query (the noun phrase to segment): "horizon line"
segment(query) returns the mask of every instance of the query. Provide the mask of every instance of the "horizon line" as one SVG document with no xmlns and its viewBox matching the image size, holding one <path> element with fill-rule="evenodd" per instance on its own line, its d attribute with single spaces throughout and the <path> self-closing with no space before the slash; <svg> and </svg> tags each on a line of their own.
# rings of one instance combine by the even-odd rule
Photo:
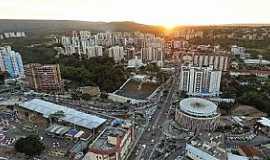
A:
<svg viewBox="0 0 270 160">
<path fill-rule="evenodd" d="M 87 20 L 69 19 L 43 19 L 23 18 L 0 18 L 0 20 L 16 20 L 21 21 L 25 20 L 25 21 L 29 20 L 36 21 L 76 21 L 81 22 L 98 23 L 117 23 L 126 22 L 139 24 L 144 25 L 160 27 L 165 27 L 166 29 L 166 26 L 161 24 L 152 24 L 144 23 L 136 21 L 130 20 L 125 20 L 107 21 L 93 21 Z M 244 23 L 211 23 L 207 24 L 201 23 L 203 24 L 197 23 L 191 24 L 186 23 L 180 24 L 175 24 L 173 28 L 184 26 L 235 26 L 240 25 L 244 26 L 255 25 L 259 25 L 270 26 L 270 22 L 266 23 L 247 22 L 242 22 Z"/>
</svg>

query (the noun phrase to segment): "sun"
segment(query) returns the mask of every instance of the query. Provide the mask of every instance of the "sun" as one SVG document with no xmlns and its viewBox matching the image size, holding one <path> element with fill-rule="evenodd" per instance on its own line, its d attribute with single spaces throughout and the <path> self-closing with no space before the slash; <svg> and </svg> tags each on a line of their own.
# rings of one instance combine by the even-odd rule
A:
<svg viewBox="0 0 270 160">
<path fill-rule="evenodd" d="M 167 31 L 170 31 L 174 29 L 177 25 L 176 23 L 170 22 L 165 22 L 161 24 Z"/>
<path fill-rule="evenodd" d="M 166 32 L 170 33 L 177 25 L 173 24 L 164 24 L 166 25 L 161 25 L 165 28 Z"/>
</svg>

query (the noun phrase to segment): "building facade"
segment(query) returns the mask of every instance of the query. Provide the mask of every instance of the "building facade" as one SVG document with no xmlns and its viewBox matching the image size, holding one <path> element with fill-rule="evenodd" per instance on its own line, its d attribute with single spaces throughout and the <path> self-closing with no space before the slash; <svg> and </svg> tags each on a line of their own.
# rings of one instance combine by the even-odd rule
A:
<svg viewBox="0 0 270 160">
<path fill-rule="evenodd" d="M 220 86 L 222 74 L 222 71 L 218 71 L 213 69 L 213 66 L 205 67 L 199 67 L 188 65 L 186 66 L 182 66 L 181 69 L 181 75 L 180 90 L 185 91 L 188 95 L 197 96 L 216 96 L 220 94 Z"/>
<path fill-rule="evenodd" d="M 144 62 L 152 62 L 163 61 L 163 49 L 161 48 L 148 47 L 146 48 L 142 48 L 141 51 L 141 58 L 143 61 Z"/>
<path fill-rule="evenodd" d="M 179 50 L 174 53 L 174 59 L 182 64 L 190 64 L 202 67 L 203 66 L 207 66 L 211 65 L 213 66 L 215 70 L 228 71 L 230 66 L 230 61 L 231 53 L 220 49 L 218 47 L 204 46 L 198 46 L 197 48 L 193 49 L 185 49 Z"/>
<path fill-rule="evenodd" d="M 90 144 L 88 153 L 87 153 L 83 159 L 84 160 L 124 160 L 126 157 L 129 151 L 129 147 L 131 146 L 133 138 L 133 130 L 131 125 L 132 124 L 128 125 L 123 126 L 123 125 L 117 127 L 113 126 L 107 127 L 96 139 L 92 144 Z"/>
<path fill-rule="evenodd" d="M 61 92 L 63 88 L 63 82 L 61 76 L 60 67 L 57 63 L 57 65 L 50 65 L 32 64 L 27 64 L 26 66 L 25 64 L 25 69 L 26 83 L 28 87 L 38 91 L 43 91 L 48 92 L 52 91 Z"/>
<path fill-rule="evenodd" d="M 186 98 L 181 101 L 179 106 L 176 110 L 175 115 L 175 121 L 182 127 L 189 130 L 194 131 L 211 131 L 215 130 L 219 123 L 220 119 L 220 115 L 217 111 L 217 105 L 212 102 L 204 99 L 198 98 Z"/>
<path fill-rule="evenodd" d="M 119 62 L 124 59 L 125 51 L 124 53 L 124 48 L 119 46 L 114 46 L 110 48 L 109 49 L 109 57 L 112 57 L 113 58 L 115 62 Z"/>
<path fill-rule="evenodd" d="M 24 76 L 24 69 L 22 59 L 20 53 L 13 51 L 10 46 L 6 46 L 4 47 L 0 47 L 0 68 L 2 72 L 6 72 L 5 71 L 8 73 L 8 77 L 11 78 L 23 78 Z"/>
<path fill-rule="evenodd" d="M 90 46 L 92 47 L 87 47 L 85 52 L 87 56 L 87 58 L 89 58 L 103 56 L 103 51 L 102 46 Z"/>
</svg>

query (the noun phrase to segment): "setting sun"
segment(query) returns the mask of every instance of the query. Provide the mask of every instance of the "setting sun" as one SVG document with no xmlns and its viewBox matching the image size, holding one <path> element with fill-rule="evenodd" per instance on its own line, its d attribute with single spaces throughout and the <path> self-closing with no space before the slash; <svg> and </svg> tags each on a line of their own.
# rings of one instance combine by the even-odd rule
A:
<svg viewBox="0 0 270 160">
<path fill-rule="evenodd" d="M 35 0 L 12 0 L 13 1 L 0 0 L 1 4 L 0 9 L 0 18 L 5 19 L 9 18 L 14 19 L 55 19 L 74 20 L 97 21 L 133 21 L 146 24 L 161 25 L 169 29 L 180 24 L 218 24 L 241 23 L 269 23 L 269 19 L 270 13 L 268 9 L 270 2 L 269 0 L 260 0 L 259 2 L 252 0 L 202 0 L 170 0 L 164 1 L 158 0 L 138 0 L 134 1 L 128 0 L 120 0 L 116 1 L 110 0 L 46 0 L 39 1 Z"/>
</svg>

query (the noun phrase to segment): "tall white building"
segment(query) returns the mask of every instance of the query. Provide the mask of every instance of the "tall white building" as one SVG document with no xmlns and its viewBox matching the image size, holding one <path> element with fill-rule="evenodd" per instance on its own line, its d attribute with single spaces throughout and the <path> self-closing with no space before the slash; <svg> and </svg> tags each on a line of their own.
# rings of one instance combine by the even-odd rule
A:
<svg viewBox="0 0 270 160">
<path fill-rule="evenodd" d="M 75 53 L 79 54 L 80 55 L 86 55 L 87 53 L 87 48 L 90 47 L 94 46 L 94 41 L 95 40 L 91 39 L 91 32 L 87 31 L 83 31 L 77 32 L 78 31 L 74 31 L 68 36 L 62 36 L 61 41 L 61 42 L 63 46 L 65 51 L 64 54 L 67 55 L 71 55 Z"/>
<path fill-rule="evenodd" d="M 246 48 L 242 47 L 240 47 L 235 45 L 231 47 L 231 51 L 233 55 L 239 55 L 247 53 L 246 52 Z"/>
<path fill-rule="evenodd" d="M 110 48 L 109 49 L 109 57 L 112 57 L 113 58 L 115 62 L 119 62 L 124 59 L 125 51 L 124 53 L 124 48 L 119 46 L 114 46 Z"/>
<path fill-rule="evenodd" d="M 188 95 L 197 96 L 215 96 L 219 95 L 220 91 L 220 86 L 222 74 L 222 71 L 215 70 L 214 71 L 213 66 L 205 67 L 198 67 L 189 65 L 187 66 L 182 66 L 181 71 L 181 75 L 180 90 L 186 91 Z"/>
<path fill-rule="evenodd" d="M 79 32 L 81 40 L 87 40 L 91 38 L 91 32 L 89 31 L 81 31 Z"/>
<path fill-rule="evenodd" d="M 141 51 L 141 59 L 145 62 L 150 62 L 154 61 L 155 62 L 159 61 L 163 61 L 163 49 L 161 48 L 148 47 L 146 48 L 142 48 Z"/>
<path fill-rule="evenodd" d="M 92 47 L 88 47 L 86 48 L 86 52 L 87 58 L 95 57 L 102 56 L 103 56 L 103 53 L 102 46 L 90 46 Z"/>
<path fill-rule="evenodd" d="M 23 78 L 24 76 L 24 69 L 21 55 L 20 54 L 20 53 L 13 51 L 10 46 L 3 46 L 5 47 L 0 47 L 0 68 L 2 72 L 6 71 L 8 74 L 9 78 Z"/>
<path fill-rule="evenodd" d="M 231 52 L 228 52 L 220 49 L 219 47 L 215 46 L 207 46 L 201 45 L 194 49 L 190 49 L 186 50 L 186 49 L 181 50 L 174 53 L 174 58 L 183 64 L 191 64 L 202 67 L 202 66 L 206 66 L 213 65 L 214 69 L 217 70 L 228 71 L 229 69 L 230 60 Z"/>
</svg>

